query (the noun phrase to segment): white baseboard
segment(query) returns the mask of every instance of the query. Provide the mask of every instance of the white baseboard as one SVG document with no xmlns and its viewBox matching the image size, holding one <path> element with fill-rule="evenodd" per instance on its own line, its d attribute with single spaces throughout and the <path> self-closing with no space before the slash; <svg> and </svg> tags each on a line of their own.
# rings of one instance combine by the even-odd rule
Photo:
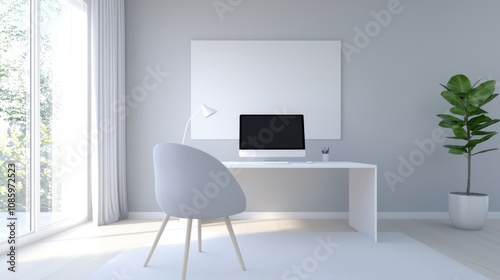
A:
<svg viewBox="0 0 500 280">
<path fill-rule="evenodd" d="M 488 215 L 488 219 L 500 219 L 500 212 L 489 212 Z"/>
<path fill-rule="evenodd" d="M 348 212 L 244 212 L 230 217 L 233 219 L 246 219 L 253 220 L 276 219 L 348 219 Z M 378 212 L 378 219 L 448 219 L 449 217 L 447 212 Z M 165 214 L 162 212 L 129 212 L 129 219 L 148 220 L 162 220 Z M 490 212 L 488 218 L 491 219 L 500 219 L 500 212 Z"/>
<path fill-rule="evenodd" d="M 162 220 L 165 215 L 165 213 L 161 212 L 129 212 L 128 215 L 128 219 L 141 220 Z"/>
<path fill-rule="evenodd" d="M 446 212 L 378 212 L 378 219 L 448 219 L 448 213 Z"/>
<path fill-rule="evenodd" d="M 449 219 L 448 212 L 378 212 L 378 219 Z M 488 219 L 500 219 L 500 212 L 488 212 Z"/>
<path fill-rule="evenodd" d="M 233 219 L 248 219 L 252 220 L 273 219 L 348 219 L 348 212 L 244 212 L 239 214 L 232 216 Z"/>
</svg>

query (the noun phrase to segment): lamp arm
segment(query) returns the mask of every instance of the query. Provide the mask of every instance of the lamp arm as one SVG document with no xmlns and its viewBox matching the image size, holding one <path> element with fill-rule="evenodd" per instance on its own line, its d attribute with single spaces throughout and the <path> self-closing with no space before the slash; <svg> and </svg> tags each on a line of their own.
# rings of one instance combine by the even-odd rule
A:
<svg viewBox="0 0 500 280">
<path fill-rule="evenodd" d="M 184 144 L 187 131 L 188 126 L 191 120 L 201 109 L 201 107 L 192 115 L 191 116 L 188 120 L 185 127 L 184 134 L 182 142 L 182 144 Z"/>
</svg>

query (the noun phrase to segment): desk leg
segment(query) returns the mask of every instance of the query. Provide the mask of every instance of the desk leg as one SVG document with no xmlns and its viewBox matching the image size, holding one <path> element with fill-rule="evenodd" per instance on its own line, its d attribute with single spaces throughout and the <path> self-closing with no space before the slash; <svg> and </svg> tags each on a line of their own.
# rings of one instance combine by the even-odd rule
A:
<svg viewBox="0 0 500 280">
<path fill-rule="evenodd" d="M 376 168 L 351 168 L 349 171 L 349 225 L 368 237 L 377 242 L 377 172 Z"/>
</svg>

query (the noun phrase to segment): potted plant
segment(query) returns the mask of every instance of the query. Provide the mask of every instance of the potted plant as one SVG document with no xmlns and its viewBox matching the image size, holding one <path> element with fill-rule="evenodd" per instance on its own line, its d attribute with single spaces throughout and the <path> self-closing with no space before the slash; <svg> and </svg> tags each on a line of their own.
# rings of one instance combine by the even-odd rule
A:
<svg viewBox="0 0 500 280">
<path fill-rule="evenodd" d="M 498 149 L 494 148 L 476 151 L 477 146 L 485 142 L 498 133 L 494 131 L 486 131 L 485 129 L 498 122 L 498 119 L 493 119 L 487 116 L 488 113 L 482 107 L 499 95 L 494 93 L 496 81 L 492 80 L 483 82 L 479 84 L 479 81 L 472 85 L 469 79 L 464 75 L 461 74 L 451 77 L 446 86 L 442 85 L 445 89 L 440 95 L 453 106 L 449 110 L 450 114 L 438 114 L 441 119 L 439 126 L 453 130 L 453 136 L 448 138 L 457 140 L 461 144 L 448 145 L 444 145 L 452 155 L 464 155 L 467 160 L 467 175 L 466 188 L 465 192 L 449 192 L 449 214 L 452 225 L 460 229 L 478 230 L 482 228 L 486 222 L 488 214 L 488 195 L 480 193 L 471 192 L 471 161 L 473 156 Z"/>
</svg>

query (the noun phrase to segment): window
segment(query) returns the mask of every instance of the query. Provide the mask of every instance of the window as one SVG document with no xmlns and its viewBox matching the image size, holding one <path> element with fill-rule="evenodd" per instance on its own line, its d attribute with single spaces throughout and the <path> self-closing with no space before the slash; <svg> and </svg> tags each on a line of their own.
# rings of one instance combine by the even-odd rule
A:
<svg viewBox="0 0 500 280">
<path fill-rule="evenodd" d="M 12 208 L 17 219 L 17 236 L 43 231 L 43 229 L 86 219 L 88 214 L 88 170 L 87 151 L 89 147 L 88 120 L 88 21 L 86 2 L 78 0 L 0 0 L 0 171 L 0 224 L 6 222 Z M 15 184 L 8 186 L 8 166 L 15 166 Z M 10 188 L 15 188 L 15 207 L 9 208 L 8 193 Z M 6 226 L 1 226 L 0 235 L 5 236 Z"/>
</svg>

